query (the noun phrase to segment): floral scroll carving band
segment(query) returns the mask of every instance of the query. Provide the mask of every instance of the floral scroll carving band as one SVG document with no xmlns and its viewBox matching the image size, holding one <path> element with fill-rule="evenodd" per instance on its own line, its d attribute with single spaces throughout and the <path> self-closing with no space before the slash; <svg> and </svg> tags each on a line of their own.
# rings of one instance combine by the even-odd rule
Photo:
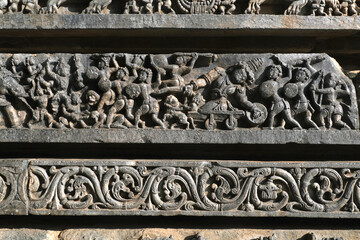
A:
<svg viewBox="0 0 360 240">
<path fill-rule="evenodd" d="M 117 165 L 113 166 L 98 165 L 94 166 L 29 166 L 29 177 L 28 194 L 32 211 L 39 213 L 46 213 L 57 212 L 62 214 L 68 212 L 84 214 L 88 211 L 100 212 L 107 210 L 115 214 L 169 214 L 197 215 L 202 212 L 214 215 L 220 214 L 262 216 L 279 214 L 279 216 L 312 213 L 321 215 L 327 213 L 357 215 L 359 211 L 360 197 L 360 170 L 347 168 L 299 167 L 278 167 L 273 163 L 265 167 L 251 167 L 250 163 L 231 162 L 231 167 L 222 166 L 222 162 L 192 162 L 185 167 L 179 166 L 172 166 L 168 163 L 157 166 L 146 166 L 138 162 L 136 166 Z"/>
</svg>

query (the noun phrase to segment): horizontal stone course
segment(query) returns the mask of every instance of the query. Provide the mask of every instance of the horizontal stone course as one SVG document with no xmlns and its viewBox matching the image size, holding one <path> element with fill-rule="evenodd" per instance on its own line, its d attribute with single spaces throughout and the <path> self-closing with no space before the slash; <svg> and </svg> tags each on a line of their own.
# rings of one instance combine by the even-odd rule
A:
<svg viewBox="0 0 360 240">
<path fill-rule="evenodd" d="M 101 30 L 134 31 L 141 30 L 140 35 L 156 30 L 164 30 L 164 32 L 175 30 L 181 33 L 188 30 L 211 31 L 221 32 L 226 35 L 230 35 L 235 31 L 238 36 L 240 30 L 247 35 L 252 32 L 257 32 L 262 31 L 262 35 L 268 31 L 272 32 L 279 31 L 287 35 L 298 34 L 304 35 L 304 32 L 309 32 L 305 35 L 318 35 L 323 32 L 332 33 L 336 31 L 354 34 L 360 30 L 360 16 L 345 17 L 343 16 L 338 17 L 298 16 L 266 15 L 237 15 L 233 16 L 211 15 L 147 15 L 123 15 L 119 14 L 99 15 L 87 15 L 83 14 L 71 15 L 59 15 L 51 14 L 49 15 L 13 14 L 0 15 L 0 31 L 7 30 L 84 30 L 88 31 L 95 30 Z M 197 32 L 191 32 L 192 36 Z"/>
<path fill-rule="evenodd" d="M 243 129 L 235 132 L 228 130 L 213 131 L 207 130 L 172 130 L 150 129 L 52 129 L 37 129 L 33 130 L 27 129 L 1 129 L 0 143 L 124 143 L 140 143 L 147 144 L 151 143 L 158 144 L 177 144 L 181 143 L 188 144 L 283 144 L 294 143 L 299 144 L 358 145 L 360 144 L 360 132 L 356 130 L 328 130 L 324 131 L 308 130 L 253 130 Z"/>
</svg>

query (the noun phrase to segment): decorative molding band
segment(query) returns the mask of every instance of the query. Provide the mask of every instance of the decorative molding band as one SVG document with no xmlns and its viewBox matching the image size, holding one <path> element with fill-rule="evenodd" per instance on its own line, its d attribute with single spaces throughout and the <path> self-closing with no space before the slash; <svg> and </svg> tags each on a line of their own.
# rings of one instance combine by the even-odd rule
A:
<svg viewBox="0 0 360 240">
<path fill-rule="evenodd" d="M 306 36 L 310 35 L 317 36 L 327 33 L 332 34 L 336 31 L 349 34 L 358 32 L 360 29 L 360 16 L 346 17 L 339 17 L 329 16 L 325 17 L 307 16 L 256 15 L 219 16 L 215 15 L 161 15 L 157 14 L 151 15 L 147 14 L 143 15 L 122 15 L 118 14 L 106 15 L 73 15 L 57 14 L 41 15 L 27 14 L 23 15 L 15 14 L 0 14 L 0 30 L 76 30 L 97 31 L 96 36 L 101 36 L 102 32 L 98 32 L 99 28 L 108 35 L 110 31 L 114 32 L 113 29 L 122 34 L 126 31 L 132 31 L 141 34 L 136 30 L 140 30 L 148 35 L 154 32 L 156 33 L 160 30 L 167 30 L 162 33 L 167 34 L 173 33 L 174 36 L 184 36 L 188 30 L 207 31 L 208 35 L 212 31 L 217 31 L 215 35 L 221 31 L 223 35 L 230 35 L 236 32 L 236 35 L 247 35 L 252 32 L 259 31 L 264 35 L 274 32 L 280 32 L 286 34 Z M 197 32 L 191 32 L 192 36 L 196 36 Z M 231 31 L 224 32 L 224 27 Z"/>
<path fill-rule="evenodd" d="M 356 130 L 341 131 L 337 130 L 320 131 L 308 130 L 267 130 L 245 129 L 238 131 L 218 130 L 220 131 L 196 130 L 188 131 L 190 130 L 134 129 L 1 129 L 0 143 L 75 143 L 80 144 L 93 143 L 146 144 L 193 144 L 197 145 L 206 144 L 255 144 L 259 145 L 264 144 L 286 144 L 290 143 L 303 144 L 326 145 L 360 145 L 360 132 Z"/>
<path fill-rule="evenodd" d="M 348 218 L 360 218 L 360 162 L 264 162 L 228 161 L 120 160 L 41 160 L 2 160 L 0 170 L 1 195 L 0 214 L 71 215 L 117 215 L 170 216 L 177 215 L 200 216 L 285 217 Z"/>
</svg>

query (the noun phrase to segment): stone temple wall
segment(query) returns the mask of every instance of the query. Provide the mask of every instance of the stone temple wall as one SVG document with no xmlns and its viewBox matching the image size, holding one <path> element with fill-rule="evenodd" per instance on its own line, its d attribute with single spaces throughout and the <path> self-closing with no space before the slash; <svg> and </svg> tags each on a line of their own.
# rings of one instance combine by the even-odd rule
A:
<svg viewBox="0 0 360 240">
<path fill-rule="evenodd" d="M 360 10 L 354 0 L 299 0 L 295 1 L 233 0 L 94 0 L 90 1 L 70 0 L 0 0 L 0 239 L 169 240 L 308 240 L 360 240 L 360 133 L 359 129 L 360 65 Z"/>
</svg>

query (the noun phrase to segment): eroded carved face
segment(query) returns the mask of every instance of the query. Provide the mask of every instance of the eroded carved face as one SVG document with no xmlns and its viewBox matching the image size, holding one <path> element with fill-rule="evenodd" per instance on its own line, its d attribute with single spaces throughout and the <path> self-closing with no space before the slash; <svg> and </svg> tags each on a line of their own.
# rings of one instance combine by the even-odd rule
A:
<svg viewBox="0 0 360 240">
<path fill-rule="evenodd" d="M 237 69 L 233 70 L 232 75 L 232 82 L 235 84 L 240 84 L 244 83 L 247 79 L 247 73 L 245 69 L 239 68 L 235 68 Z"/>
<path fill-rule="evenodd" d="M 191 95 L 193 91 L 193 85 L 186 85 L 184 88 L 184 95 L 187 96 Z"/>
<path fill-rule="evenodd" d="M 88 90 L 87 97 L 86 95 L 88 102 L 88 104 L 91 106 L 96 105 L 99 100 L 100 97 L 95 91 L 91 90 L 89 92 Z"/>
<path fill-rule="evenodd" d="M 139 81 L 141 82 L 145 82 L 146 81 L 148 77 L 148 73 L 145 71 L 141 71 L 139 75 Z"/>
<path fill-rule="evenodd" d="M 324 82 L 324 86 L 330 88 L 334 88 L 337 84 L 338 80 L 335 74 L 329 73 L 326 77 Z"/>
<path fill-rule="evenodd" d="M 179 56 L 175 59 L 177 60 L 174 62 L 178 65 L 180 65 L 180 66 L 185 64 L 185 61 L 183 57 Z"/>
<path fill-rule="evenodd" d="M 119 79 L 123 79 L 129 75 L 129 73 L 124 69 L 122 68 L 118 70 L 116 74 L 116 78 Z"/>
<path fill-rule="evenodd" d="M 81 100 L 79 95 L 77 94 L 71 94 L 71 101 L 73 105 L 77 105 L 81 103 Z"/>
<path fill-rule="evenodd" d="M 295 74 L 295 81 L 298 82 L 306 82 L 309 78 L 310 77 L 307 71 L 304 70 L 306 69 L 298 69 Z"/>
<path fill-rule="evenodd" d="M 268 73 L 268 78 L 272 79 L 276 79 L 279 78 L 282 74 L 281 66 L 275 65 L 273 65 L 269 68 Z"/>
<path fill-rule="evenodd" d="M 69 75 L 70 74 L 70 70 L 68 66 L 67 68 L 67 64 L 65 60 L 66 59 L 61 58 L 59 62 L 56 66 L 56 70 L 57 74 L 59 74 L 61 76 L 65 77 Z"/>
<path fill-rule="evenodd" d="M 100 60 L 102 61 L 99 61 L 98 66 L 99 69 L 101 70 L 106 68 L 107 66 L 106 62 L 104 60 Z"/>
</svg>

